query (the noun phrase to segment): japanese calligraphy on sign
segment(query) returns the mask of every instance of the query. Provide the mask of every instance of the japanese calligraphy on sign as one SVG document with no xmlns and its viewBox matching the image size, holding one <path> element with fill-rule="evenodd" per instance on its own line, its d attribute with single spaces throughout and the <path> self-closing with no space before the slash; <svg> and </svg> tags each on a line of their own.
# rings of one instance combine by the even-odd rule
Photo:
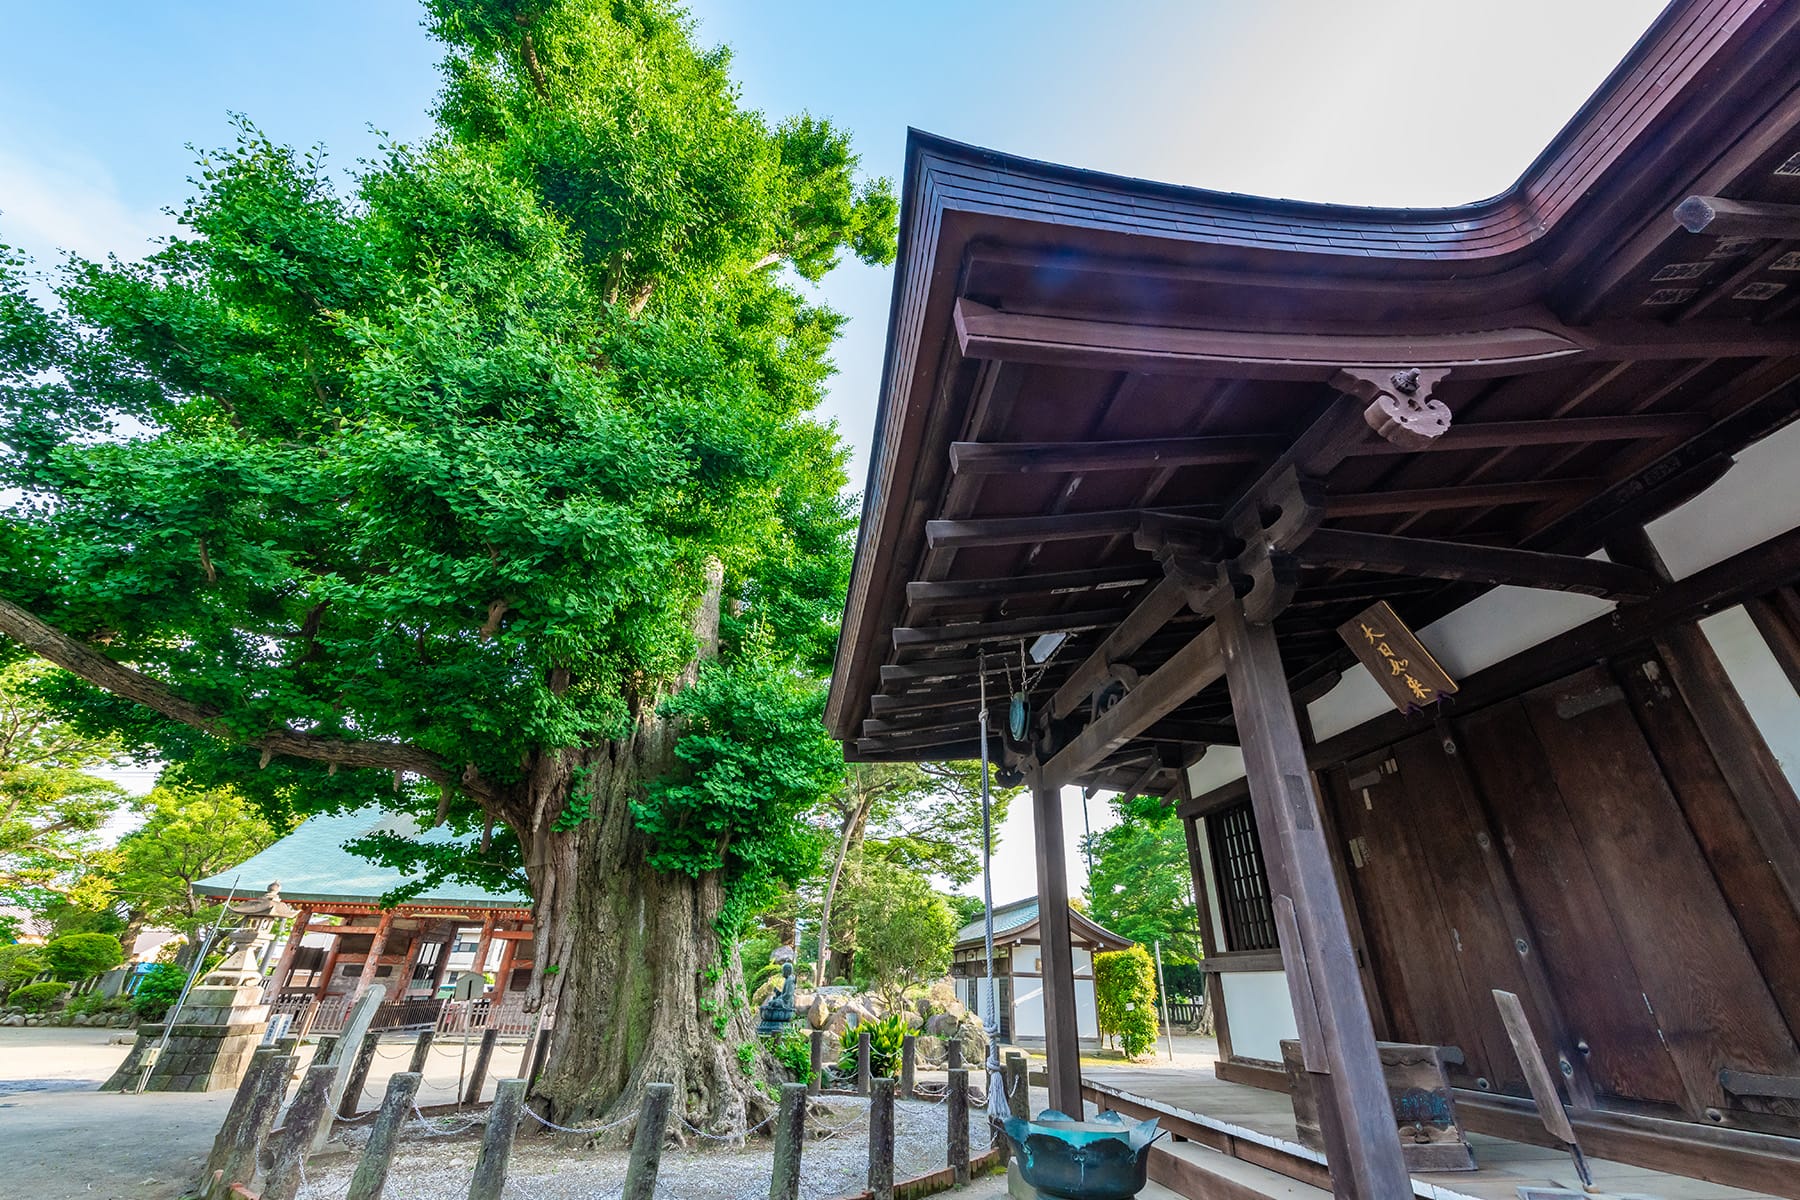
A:
<svg viewBox="0 0 1800 1200">
<path fill-rule="evenodd" d="M 1402 712 L 1429 706 L 1458 691 L 1458 685 L 1432 657 L 1415 635 L 1385 602 L 1378 602 L 1338 627 L 1339 634 Z"/>
</svg>

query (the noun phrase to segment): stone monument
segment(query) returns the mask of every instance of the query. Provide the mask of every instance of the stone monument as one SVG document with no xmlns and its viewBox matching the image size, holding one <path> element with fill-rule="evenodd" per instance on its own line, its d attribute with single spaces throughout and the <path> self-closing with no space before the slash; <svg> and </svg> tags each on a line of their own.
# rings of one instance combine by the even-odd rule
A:
<svg viewBox="0 0 1800 1200">
<path fill-rule="evenodd" d="M 133 1091 L 149 1067 L 144 1090 L 205 1091 L 236 1087 L 262 1037 L 268 1014 L 261 985 L 260 948 L 270 940 L 269 926 L 276 920 L 294 917 L 296 910 L 279 899 L 279 883 L 271 883 L 264 895 L 227 904 L 227 911 L 238 920 L 227 939 L 230 949 L 225 960 L 195 984 L 178 1010 L 171 1010 L 164 1022 L 139 1025 L 136 1044 L 116 1072 L 102 1086 L 102 1091 Z"/>
<path fill-rule="evenodd" d="M 757 1031 L 759 1035 L 777 1034 L 786 1030 L 795 1018 L 795 993 L 796 985 L 792 961 L 783 961 L 782 966 L 784 981 L 781 990 L 768 998 L 761 1007 Z"/>
</svg>

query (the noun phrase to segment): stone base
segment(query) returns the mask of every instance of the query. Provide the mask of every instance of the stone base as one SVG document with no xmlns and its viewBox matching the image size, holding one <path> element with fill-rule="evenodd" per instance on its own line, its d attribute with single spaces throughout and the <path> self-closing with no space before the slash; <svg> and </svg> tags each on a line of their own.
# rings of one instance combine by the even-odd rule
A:
<svg viewBox="0 0 1800 1200">
<path fill-rule="evenodd" d="M 263 1035 L 269 1013 L 258 987 L 201 986 L 193 989 L 149 1075 L 145 1091 L 209 1091 L 237 1087 Z M 165 1023 L 139 1025 L 136 1043 L 119 1068 L 101 1087 L 102 1091 L 135 1091 L 149 1052 L 163 1042 Z"/>
</svg>

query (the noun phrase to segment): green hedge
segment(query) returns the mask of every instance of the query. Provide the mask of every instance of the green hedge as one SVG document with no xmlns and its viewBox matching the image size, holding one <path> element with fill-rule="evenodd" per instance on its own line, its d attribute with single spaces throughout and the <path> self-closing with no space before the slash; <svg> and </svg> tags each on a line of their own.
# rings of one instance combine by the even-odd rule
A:
<svg viewBox="0 0 1800 1200">
<path fill-rule="evenodd" d="M 32 1013 L 44 1013 L 70 989 L 67 983 L 51 981 L 25 985 L 11 992 L 8 998 L 8 1003 Z"/>
<path fill-rule="evenodd" d="M 1122 1051 L 1134 1059 L 1152 1049 L 1159 1035 L 1155 1006 L 1156 994 L 1154 961 L 1144 947 L 1135 945 L 1122 951 L 1098 953 L 1094 957 L 1094 967 L 1097 1011 L 1100 1033 L 1117 1035 Z"/>
</svg>

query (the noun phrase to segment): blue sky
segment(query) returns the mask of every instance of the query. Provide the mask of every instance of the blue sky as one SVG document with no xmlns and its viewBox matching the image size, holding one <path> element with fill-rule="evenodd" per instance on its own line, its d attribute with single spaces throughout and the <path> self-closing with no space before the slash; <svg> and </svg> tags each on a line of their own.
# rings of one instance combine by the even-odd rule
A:
<svg viewBox="0 0 1800 1200">
<path fill-rule="evenodd" d="M 732 45 L 746 102 L 776 118 L 805 108 L 852 129 L 866 169 L 898 179 L 908 126 L 1032 157 L 1223 190 L 1357 204 L 1430 205 L 1478 201 L 1507 187 L 1567 120 L 1653 19 L 1661 0 L 1200 0 L 990 2 L 827 3 L 822 0 L 700 0 L 692 5 L 703 42 Z M 58 4 L 0 0 L 0 45 L 9 48 L 0 78 L 0 238 L 51 262 L 58 250 L 136 256 L 172 224 L 163 211 L 186 197 L 196 147 L 229 142 L 228 113 L 243 112 L 279 141 L 326 145 L 334 162 L 347 167 L 377 144 L 371 126 L 403 141 L 426 133 L 438 59 L 409 0 L 308 0 L 305 4 L 96 0 Z M 827 279 L 821 295 L 851 318 L 826 411 L 856 450 L 851 481 L 860 486 L 872 424 L 891 273 L 852 264 Z M 1023 806 L 1008 827 L 996 878 L 997 900 L 1031 890 L 1031 838 Z M 1080 806 L 1072 801 L 1065 826 L 1081 829 Z"/>
</svg>

